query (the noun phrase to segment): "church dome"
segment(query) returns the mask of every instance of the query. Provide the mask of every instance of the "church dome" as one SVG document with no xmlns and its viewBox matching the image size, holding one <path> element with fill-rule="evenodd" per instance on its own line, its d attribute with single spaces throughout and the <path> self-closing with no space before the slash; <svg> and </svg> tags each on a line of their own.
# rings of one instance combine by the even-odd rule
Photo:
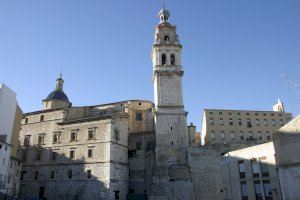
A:
<svg viewBox="0 0 300 200">
<path fill-rule="evenodd" d="M 60 76 L 56 81 L 56 89 L 48 95 L 46 99 L 44 100 L 59 100 L 67 102 L 69 102 L 69 100 L 66 94 L 64 93 L 63 88 L 64 80 L 62 79 L 62 75 L 60 75 Z"/>
<path fill-rule="evenodd" d="M 48 97 L 44 100 L 60 100 L 64 101 L 69 102 L 69 100 L 67 96 L 64 92 L 59 90 L 56 90 L 52 92 L 47 96 Z"/>
</svg>

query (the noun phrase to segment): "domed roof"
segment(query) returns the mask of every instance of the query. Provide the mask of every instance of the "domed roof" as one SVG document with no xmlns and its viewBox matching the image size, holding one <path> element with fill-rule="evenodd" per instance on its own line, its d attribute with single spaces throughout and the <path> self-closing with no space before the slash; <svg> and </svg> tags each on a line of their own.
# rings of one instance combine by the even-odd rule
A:
<svg viewBox="0 0 300 200">
<path fill-rule="evenodd" d="M 45 100 L 60 100 L 64 101 L 69 102 L 69 100 L 66 94 L 61 90 L 56 90 L 54 91 L 49 94 Z"/>
<path fill-rule="evenodd" d="M 46 99 L 44 100 L 59 100 L 69 102 L 69 100 L 67 96 L 63 91 L 63 87 L 64 81 L 62 78 L 62 75 L 60 75 L 60 76 L 56 81 L 56 89 L 48 95 Z"/>
</svg>

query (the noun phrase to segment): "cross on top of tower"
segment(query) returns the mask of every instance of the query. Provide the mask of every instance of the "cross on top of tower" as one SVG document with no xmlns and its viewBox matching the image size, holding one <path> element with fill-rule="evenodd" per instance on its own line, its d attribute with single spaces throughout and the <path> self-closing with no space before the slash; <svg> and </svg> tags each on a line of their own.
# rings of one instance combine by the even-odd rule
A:
<svg viewBox="0 0 300 200">
<path fill-rule="evenodd" d="M 168 22 L 168 20 L 170 15 L 169 11 L 165 8 L 164 0 L 163 2 L 163 7 L 161 11 L 160 9 L 160 12 L 158 14 L 159 20 L 160 18 L 160 23 L 167 22 Z"/>
</svg>

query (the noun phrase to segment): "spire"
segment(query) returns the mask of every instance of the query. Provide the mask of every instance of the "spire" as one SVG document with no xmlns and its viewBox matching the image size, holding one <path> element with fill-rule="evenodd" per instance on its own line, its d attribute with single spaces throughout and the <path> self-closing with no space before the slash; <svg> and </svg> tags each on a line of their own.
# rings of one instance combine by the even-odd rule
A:
<svg viewBox="0 0 300 200">
<path fill-rule="evenodd" d="M 165 4 L 163 0 L 163 8 L 158 14 L 159 20 L 160 18 L 160 23 L 167 22 L 168 22 L 169 17 L 170 15 L 169 11 L 165 8 Z"/>
<path fill-rule="evenodd" d="M 63 81 L 62 76 L 62 71 L 56 81 L 56 90 L 61 91 L 63 90 L 64 79 Z"/>
</svg>

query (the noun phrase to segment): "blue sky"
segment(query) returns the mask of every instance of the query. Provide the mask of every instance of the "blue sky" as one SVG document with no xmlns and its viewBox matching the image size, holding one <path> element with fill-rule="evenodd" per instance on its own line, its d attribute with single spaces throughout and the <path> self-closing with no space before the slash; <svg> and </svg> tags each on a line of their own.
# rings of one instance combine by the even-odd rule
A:
<svg viewBox="0 0 300 200">
<path fill-rule="evenodd" d="M 157 14 L 162 6 L 160 0 L 58 0 L 44 1 L 32 0 L 20 1 L 0 1 L 0 80 L 17 92 L 19 103 L 25 113 L 41 109 L 41 102 L 54 88 L 55 80 L 62 68 L 65 81 L 65 91 L 74 105 L 92 105 L 130 99 L 140 99 L 153 100 L 152 69 L 150 54 L 153 41 L 154 28 L 158 21 Z M 177 25 L 181 43 L 183 44 L 184 90 L 184 98 L 186 109 L 189 113 L 188 119 L 200 127 L 203 108 L 271 110 L 278 97 L 286 104 L 286 109 L 295 115 L 300 113 L 300 4 L 299 0 L 188 0 L 166 0 L 166 5 L 171 13 L 170 22 Z M 290 88 L 285 80 L 280 74 L 284 74 L 290 77 Z"/>
</svg>

